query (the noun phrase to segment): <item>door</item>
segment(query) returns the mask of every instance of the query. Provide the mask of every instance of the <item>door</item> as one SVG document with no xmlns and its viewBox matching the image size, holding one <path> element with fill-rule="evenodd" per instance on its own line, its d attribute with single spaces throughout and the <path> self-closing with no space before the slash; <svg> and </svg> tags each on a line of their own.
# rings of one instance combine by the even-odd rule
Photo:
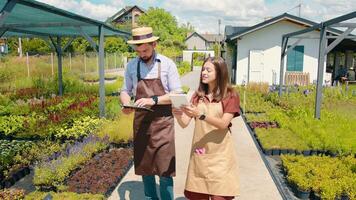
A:
<svg viewBox="0 0 356 200">
<path fill-rule="evenodd" d="M 264 62 L 264 54 L 263 50 L 250 50 L 249 57 L 249 67 L 248 82 L 263 82 L 263 78 Z"/>
</svg>

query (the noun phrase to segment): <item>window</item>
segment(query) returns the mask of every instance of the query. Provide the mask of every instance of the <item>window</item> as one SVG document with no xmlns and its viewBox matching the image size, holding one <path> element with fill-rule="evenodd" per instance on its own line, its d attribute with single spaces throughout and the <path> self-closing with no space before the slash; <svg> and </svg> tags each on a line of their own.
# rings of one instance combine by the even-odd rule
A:
<svg viewBox="0 0 356 200">
<path fill-rule="evenodd" d="M 298 71 L 302 72 L 303 71 L 304 57 L 304 46 L 295 46 L 293 49 L 288 52 L 287 57 L 287 71 Z M 290 47 L 289 45 L 288 48 Z"/>
</svg>

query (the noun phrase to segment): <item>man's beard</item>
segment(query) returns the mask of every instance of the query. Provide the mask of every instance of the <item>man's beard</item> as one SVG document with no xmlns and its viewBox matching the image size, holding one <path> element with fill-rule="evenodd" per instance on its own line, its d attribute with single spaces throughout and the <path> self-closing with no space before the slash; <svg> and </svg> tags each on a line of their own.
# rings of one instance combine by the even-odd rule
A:
<svg viewBox="0 0 356 200">
<path fill-rule="evenodd" d="M 152 59 L 153 55 L 153 53 L 151 56 L 147 58 L 148 57 L 144 58 L 141 57 L 141 60 L 146 63 L 147 63 Z"/>
</svg>

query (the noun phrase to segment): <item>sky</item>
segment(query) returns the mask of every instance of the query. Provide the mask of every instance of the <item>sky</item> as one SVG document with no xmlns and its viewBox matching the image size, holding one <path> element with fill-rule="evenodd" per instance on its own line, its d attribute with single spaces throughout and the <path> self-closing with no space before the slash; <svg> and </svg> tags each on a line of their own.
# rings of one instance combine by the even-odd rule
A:
<svg viewBox="0 0 356 200">
<path fill-rule="evenodd" d="M 225 25 L 240 26 L 251 26 L 261 22 L 271 17 L 277 16 L 286 12 L 293 15 L 299 16 L 299 9 L 298 5 L 301 4 L 300 8 L 300 13 L 301 17 L 305 18 L 318 23 L 345 14 L 356 11 L 356 0 L 38 0 L 40 1 L 71 12 L 98 20 L 104 21 L 109 17 L 113 15 L 125 6 L 137 5 L 145 9 L 152 7 L 158 7 L 163 8 L 175 16 L 179 24 L 188 23 L 192 24 L 198 33 L 218 33 L 219 29 L 218 20 L 221 19 L 220 33 L 223 34 Z"/>
</svg>

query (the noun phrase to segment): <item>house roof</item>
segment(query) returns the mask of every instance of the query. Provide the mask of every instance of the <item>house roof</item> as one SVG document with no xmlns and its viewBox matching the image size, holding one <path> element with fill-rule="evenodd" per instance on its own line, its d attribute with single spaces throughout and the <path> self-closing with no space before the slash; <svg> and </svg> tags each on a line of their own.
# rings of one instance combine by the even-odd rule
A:
<svg viewBox="0 0 356 200">
<path fill-rule="evenodd" d="M 218 34 L 200 34 L 196 32 L 192 32 L 194 33 L 189 34 L 187 38 L 184 40 L 186 41 L 190 38 L 195 35 L 201 38 L 202 39 L 207 42 L 211 42 L 222 41 L 224 36 L 222 35 L 219 36 Z"/>
<path fill-rule="evenodd" d="M 128 13 L 129 12 L 130 12 L 135 8 L 136 8 L 143 12 L 144 13 L 145 13 L 145 9 L 142 8 L 136 5 L 132 6 L 127 6 L 124 8 L 123 8 L 116 13 L 112 16 L 107 19 L 106 22 L 111 22 L 120 17 Z"/>
<path fill-rule="evenodd" d="M 299 24 L 308 27 L 318 24 L 318 23 L 299 17 L 286 13 L 283 14 L 265 21 L 250 27 L 236 27 L 228 26 L 225 30 L 226 39 L 229 40 L 233 40 L 237 39 L 237 38 L 265 27 L 283 20 L 287 20 L 293 23 Z M 343 32 L 336 29 L 329 29 L 328 31 L 338 35 L 342 33 Z"/>
</svg>

